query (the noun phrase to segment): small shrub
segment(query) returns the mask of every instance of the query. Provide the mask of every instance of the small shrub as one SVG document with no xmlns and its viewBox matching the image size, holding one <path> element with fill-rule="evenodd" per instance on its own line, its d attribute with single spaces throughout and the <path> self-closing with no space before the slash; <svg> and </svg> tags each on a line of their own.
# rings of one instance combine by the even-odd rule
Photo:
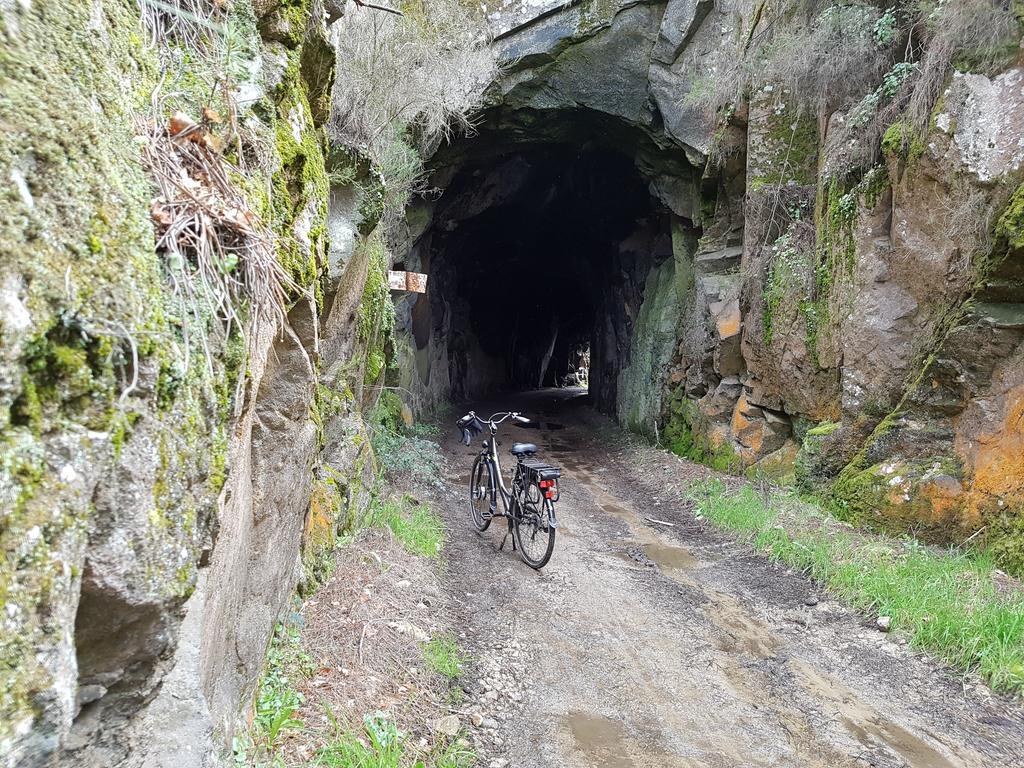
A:
<svg viewBox="0 0 1024 768">
<path fill-rule="evenodd" d="M 440 482 L 438 474 L 443 464 L 443 459 L 438 444 L 430 440 L 408 436 L 388 430 L 381 426 L 373 429 L 372 442 L 374 452 L 381 464 L 387 468 L 387 473 L 392 476 L 407 474 L 419 481 L 434 484 Z"/>
<path fill-rule="evenodd" d="M 441 482 L 439 475 L 444 463 L 439 445 L 428 437 L 436 436 L 440 431 L 434 425 L 414 424 L 411 428 L 407 427 L 401 415 L 402 401 L 392 390 L 384 390 L 371 415 L 372 446 L 377 457 L 390 476 L 407 474 L 417 481 L 436 485 Z"/>
</svg>

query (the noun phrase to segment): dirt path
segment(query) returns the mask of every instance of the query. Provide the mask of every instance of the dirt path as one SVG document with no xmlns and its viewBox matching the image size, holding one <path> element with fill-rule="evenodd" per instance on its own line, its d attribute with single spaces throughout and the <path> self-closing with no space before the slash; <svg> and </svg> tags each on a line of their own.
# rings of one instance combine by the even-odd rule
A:
<svg viewBox="0 0 1024 768">
<path fill-rule="evenodd" d="M 561 526 L 552 562 L 539 574 L 522 565 L 508 544 L 499 553 L 503 520 L 482 536 L 470 530 L 463 490 L 474 450 L 460 445 L 449 427 L 443 447 L 461 474 L 449 478 L 454 489 L 439 503 L 453 533 L 447 587 L 458 611 L 466 646 L 483 661 L 468 687 L 472 702 L 494 715 L 493 730 L 482 735 L 486 766 L 528 768 L 698 768 L 775 766 L 959 768 L 963 766 L 1024 767 L 1024 709 L 908 650 L 898 639 L 873 630 L 861 617 L 819 594 L 807 580 L 765 560 L 694 520 L 688 511 L 658 498 L 659 488 L 684 484 L 711 471 L 637 444 L 564 392 L 535 394 L 500 403 L 541 417 L 542 429 L 504 431 L 503 452 L 516 440 L 537 441 L 545 458 L 564 467 L 558 513 Z"/>
</svg>

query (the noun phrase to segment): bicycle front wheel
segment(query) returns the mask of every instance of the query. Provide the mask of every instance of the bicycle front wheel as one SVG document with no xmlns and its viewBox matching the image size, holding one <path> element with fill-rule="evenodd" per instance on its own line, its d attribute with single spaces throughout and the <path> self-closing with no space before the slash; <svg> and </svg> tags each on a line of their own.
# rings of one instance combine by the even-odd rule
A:
<svg viewBox="0 0 1024 768">
<path fill-rule="evenodd" d="M 481 532 L 486 531 L 491 522 L 493 512 L 490 508 L 491 501 L 494 496 L 494 482 L 490 463 L 482 456 L 478 456 L 471 471 L 469 493 L 471 519 L 476 529 Z"/>
<path fill-rule="evenodd" d="M 556 529 L 550 525 L 549 505 L 553 502 L 544 498 L 540 488 L 535 484 L 529 484 L 522 493 L 517 504 L 517 508 L 513 523 L 513 536 L 521 559 L 532 568 L 539 569 L 546 565 L 552 555 L 555 541 Z"/>
</svg>

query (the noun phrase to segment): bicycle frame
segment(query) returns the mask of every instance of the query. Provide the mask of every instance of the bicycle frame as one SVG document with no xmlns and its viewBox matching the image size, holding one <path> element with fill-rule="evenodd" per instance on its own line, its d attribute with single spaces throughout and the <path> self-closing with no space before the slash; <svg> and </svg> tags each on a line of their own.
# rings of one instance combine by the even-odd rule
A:
<svg viewBox="0 0 1024 768">
<path fill-rule="evenodd" d="M 497 427 L 507 418 L 514 414 L 509 414 L 497 422 L 486 421 L 490 429 L 491 436 L 480 456 L 485 457 L 490 466 L 490 470 L 496 475 L 496 481 L 492 487 L 490 504 L 492 517 L 506 517 L 509 521 L 510 530 L 512 523 L 512 512 L 513 490 L 506 486 L 498 452 Z M 548 524 L 554 528 L 558 527 L 554 506 L 549 502 L 545 505 L 548 516 Z M 499 495 L 501 499 L 504 513 L 498 512 L 497 507 L 497 500 Z M 512 476 L 512 481 L 514 485 L 518 470 L 518 462 Z M 497 497 L 493 491 L 497 491 Z"/>
<path fill-rule="evenodd" d="M 492 514 L 498 516 L 511 517 L 511 509 L 512 491 L 506 485 L 504 481 L 503 472 L 498 452 L 497 429 L 500 424 L 512 414 L 508 414 L 498 422 L 487 420 L 491 436 L 485 448 L 480 455 L 486 457 L 491 469 L 496 476 L 496 481 L 491 488 L 497 490 L 505 510 L 503 514 L 497 512 L 497 500 L 493 491 L 491 500 Z"/>
</svg>

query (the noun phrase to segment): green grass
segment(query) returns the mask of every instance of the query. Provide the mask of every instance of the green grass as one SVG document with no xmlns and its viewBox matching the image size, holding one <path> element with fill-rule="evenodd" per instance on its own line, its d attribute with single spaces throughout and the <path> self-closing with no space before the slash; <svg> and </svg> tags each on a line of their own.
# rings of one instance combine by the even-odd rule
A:
<svg viewBox="0 0 1024 768">
<path fill-rule="evenodd" d="M 297 626 L 278 623 L 268 651 L 265 671 L 256 692 L 253 723 L 249 732 L 234 739 L 233 748 L 235 765 L 262 764 L 265 758 L 272 756 L 280 738 L 285 731 L 302 728 L 305 724 L 294 715 L 304 702 L 303 696 L 293 688 L 293 681 L 311 675 L 313 671 L 313 659 L 303 651 L 300 642 L 300 632 Z"/>
<path fill-rule="evenodd" d="M 402 768 L 410 765 L 414 768 L 469 768 L 475 764 L 476 756 L 457 739 L 443 745 L 436 746 L 430 753 L 412 762 L 406 751 L 407 737 L 393 721 L 380 712 L 364 716 L 362 732 L 350 730 L 340 723 L 328 709 L 328 717 L 334 726 L 335 734 L 331 742 L 317 753 L 315 765 L 331 768 Z"/>
<path fill-rule="evenodd" d="M 395 536 L 410 553 L 431 558 L 439 558 L 444 540 L 445 528 L 439 517 L 427 505 L 414 502 L 406 497 L 400 500 L 376 498 L 372 503 L 368 521 L 369 525 L 389 528 Z"/>
<path fill-rule="evenodd" d="M 993 578 L 994 564 L 987 555 L 956 550 L 936 551 L 915 541 L 859 536 L 823 524 L 827 515 L 786 495 L 774 495 L 767 504 L 764 498 L 749 487 L 727 493 L 720 482 L 710 482 L 694 492 L 700 514 L 718 526 L 740 534 L 768 556 L 806 573 L 853 607 L 870 614 L 891 617 L 893 630 L 906 633 L 912 646 L 930 652 L 958 669 L 976 671 L 996 690 L 1024 695 L 1024 592 L 1001 594 Z M 782 529 L 776 509 L 781 504 L 799 516 L 792 532 Z"/>
<path fill-rule="evenodd" d="M 429 668 L 451 681 L 459 677 L 463 670 L 464 656 L 460 650 L 453 635 L 445 633 L 436 635 L 424 645 L 422 650 L 425 661 Z"/>
</svg>

